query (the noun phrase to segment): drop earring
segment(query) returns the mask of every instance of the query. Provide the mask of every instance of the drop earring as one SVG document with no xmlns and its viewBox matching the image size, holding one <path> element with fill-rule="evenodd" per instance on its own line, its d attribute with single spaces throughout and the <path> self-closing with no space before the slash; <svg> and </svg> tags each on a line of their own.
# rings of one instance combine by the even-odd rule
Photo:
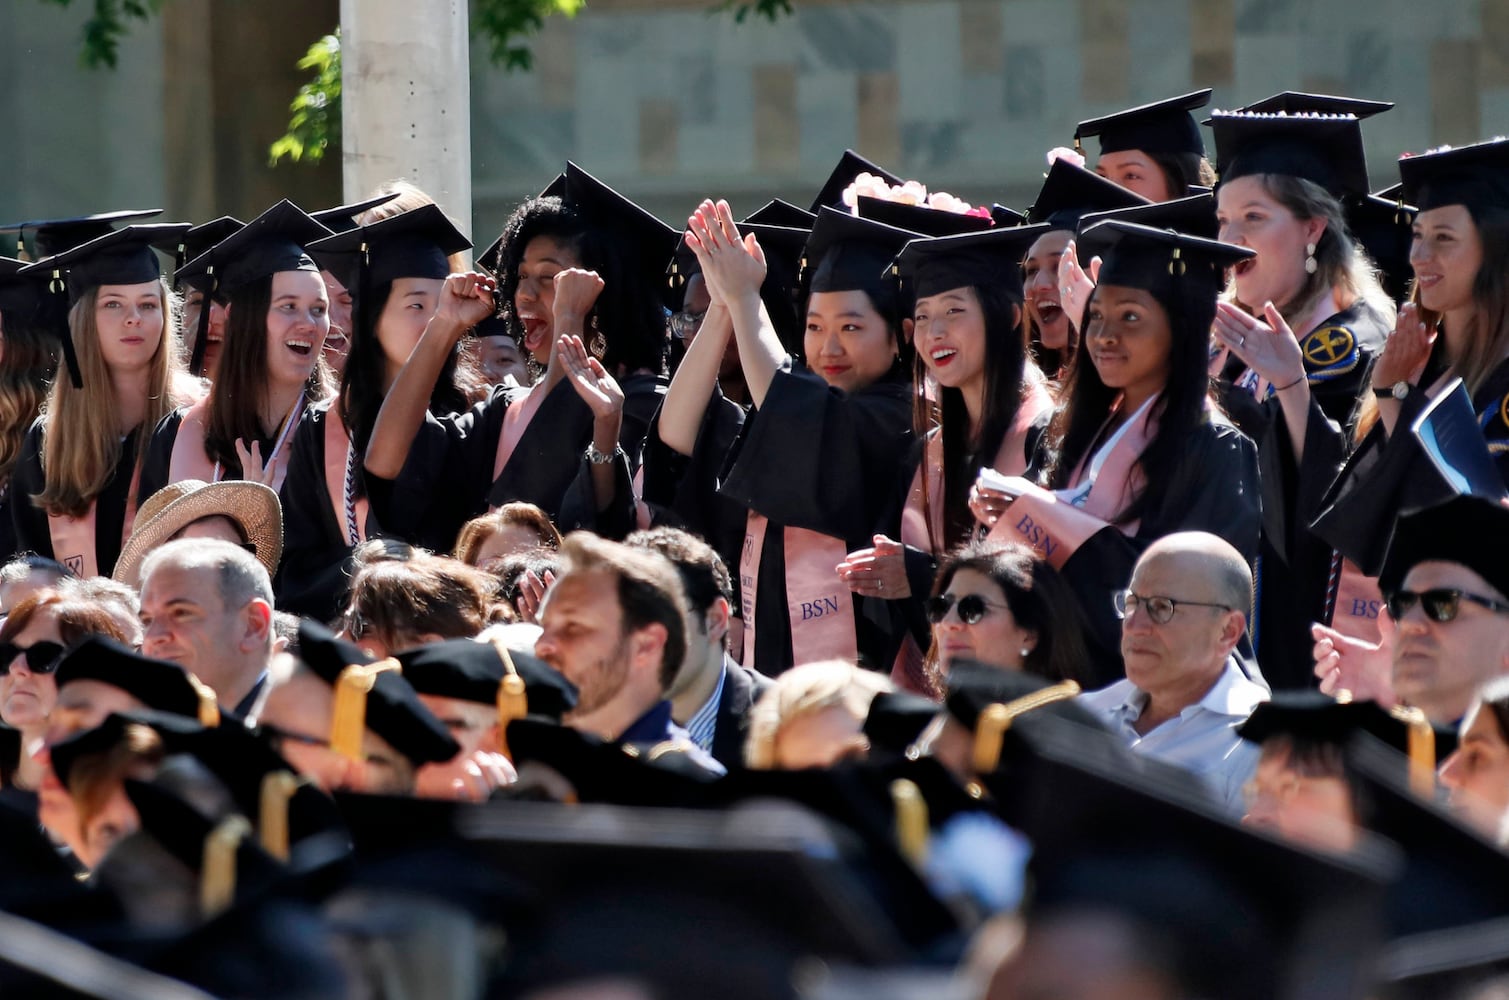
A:
<svg viewBox="0 0 1509 1000">
<path fill-rule="evenodd" d="M 1306 273 L 1311 275 L 1315 274 L 1318 268 L 1318 263 L 1315 257 L 1316 244 L 1312 242 L 1306 244 L 1306 252 L 1307 254 L 1304 266 Z"/>
<path fill-rule="evenodd" d="M 599 327 L 597 315 L 593 314 L 590 327 L 594 335 L 589 344 L 589 351 L 600 361 L 605 354 L 607 345 L 605 337 Z"/>
</svg>

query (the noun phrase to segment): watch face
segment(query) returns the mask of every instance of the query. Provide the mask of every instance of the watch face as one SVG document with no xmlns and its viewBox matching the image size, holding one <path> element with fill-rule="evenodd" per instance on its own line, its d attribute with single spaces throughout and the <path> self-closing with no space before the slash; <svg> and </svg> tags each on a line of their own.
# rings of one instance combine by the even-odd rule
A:
<svg viewBox="0 0 1509 1000">
<path fill-rule="evenodd" d="M 1395 399 L 1402 400 L 1406 398 L 1409 392 L 1410 386 L 1408 382 L 1402 380 L 1393 386 L 1392 393 Z"/>
</svg>

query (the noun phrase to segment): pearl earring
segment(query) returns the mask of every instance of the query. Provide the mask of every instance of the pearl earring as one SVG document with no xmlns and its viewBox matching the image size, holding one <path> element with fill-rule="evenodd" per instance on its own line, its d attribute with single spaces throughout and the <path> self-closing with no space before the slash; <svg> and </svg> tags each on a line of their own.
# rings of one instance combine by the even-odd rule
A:
<svg viewBox="0 0 1509 1000">
<path fill-rule="evenodd" d="M 1020 651 L 1022 657 L 1024 658 L 1028 656 L 1032 651 L 1030 647 L 1023 646 Z"/>
<path fill-rule="evenodd" d="M 1315 274 L 1318 268 L 1318 263 L 1314 255 L 1316 250 L 1316 244 L 1312 242 L 1306 245 L 1306 250 L 1307 256 L 1304 265 L 1305 270 L 1307 274 Z"/>
</svg>

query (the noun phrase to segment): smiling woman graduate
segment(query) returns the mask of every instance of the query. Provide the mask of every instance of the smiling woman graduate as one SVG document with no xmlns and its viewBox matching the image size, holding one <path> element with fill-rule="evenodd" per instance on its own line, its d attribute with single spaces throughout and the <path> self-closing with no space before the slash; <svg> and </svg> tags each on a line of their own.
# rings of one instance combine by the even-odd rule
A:
<svg viewBox="0 0 1509 1000">
<path fill-rule="evenodd" d="M 226 336 L 213 387 L 204 401 L 165 416 L 153 436 L 142 478 L 144 497 L 171 483 L 188 479 L 215 482 L 226 479 L 250 479 L 279 490 L 289 464 L 288 446 L 305 406 L 329 396 L 329 373 L 321 361 L 322 346 L 329 327 L 329 298 L 318 267 L 303 249 L 306 244 L 330 234 L 327 229 L 285 199 L 185 266 L 185 281 L 208 275 L 208 295 L 226 298 Z"/>
<path fill-rule="evenodd" d="M 42 414 L 28 433 L 12 477 L 12 515 L 18 549 L 54 558 L 86 577 L 110 573 L 132 525 L 146 442 L 166 410 L 193 399 L 194 384 L 184 377 L 171 334 L 173 301 L 151 245 L 188 226 L 129 226 L 32 265 L 23 272 L 48 276 L 50 305 L 66 310 L 66 329 L 59 329 L 70 377 L 55 380 Z"/>
</svg>

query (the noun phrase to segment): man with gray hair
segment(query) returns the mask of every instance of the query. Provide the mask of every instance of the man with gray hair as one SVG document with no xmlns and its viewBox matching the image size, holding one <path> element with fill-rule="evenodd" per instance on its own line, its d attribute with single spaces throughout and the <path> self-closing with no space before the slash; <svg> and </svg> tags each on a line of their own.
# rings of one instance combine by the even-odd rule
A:
<svg viewBox="0 0 1509 1000">
<path fill-rule="evenodd" d="M 149 656 L 178 663 L 216 691 L 221 705 L 243 716 L 254 702 L 265 679 L 274 652 L 273 593 L 269 573 L 258 559 L 237 545 L 219 539 L 179 539 L 153 550 L 142 563 L 140 616 L 144 632 L 142 651 Z"/>
<path fill-rule="evenodd" d="M 1237 816 L 1243 811 L 1244 786 L 1255 769 L 1258 751 L 1254 744 L 1244 744 L 1236 729 L 1270 693 L 1255 663 L 1246 661 L 1238 654 L 1252 600 L 1252 575 L 1239 551 L 1217 536 L 1203 532 L 1179 532 L 1156 540 L 1136 562 L 1128 590 L 1116 595 L 1116 607 L 1123 620 L 1121 647 L 1127 678 L 1080 697 L 1083 704 L 1129 744 L 1133 751 L 1192 771 Z"/>
</svg>

